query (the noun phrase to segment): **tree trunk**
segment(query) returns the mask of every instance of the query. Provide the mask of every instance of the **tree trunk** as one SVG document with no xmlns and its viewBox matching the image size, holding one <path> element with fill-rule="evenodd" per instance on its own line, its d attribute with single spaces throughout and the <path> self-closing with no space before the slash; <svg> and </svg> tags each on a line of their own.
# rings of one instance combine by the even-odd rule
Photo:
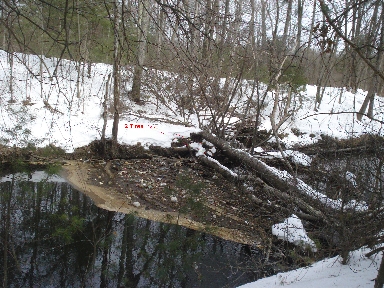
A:
<svg viewBox="0 0 384 288">
<path fill-rule="evenodd" d="M 113 100 L 114 118 L 112 130 L 112 156 L 116 152 L 117 142 L 118 131 L 119 117 L 119 112 L 120 90 L 119 88 L 120 84 L 120 66 L 119 31 L 119 17 L 118 4 L 117 0 L 113 1 L 114 9 L 114 51 L 113 56 L 114 60 L 113 65 L 113 78 L 114 82 L 113 91 Z"/>
<path fill-rule="evenodd" d="M 374 288 L 383 288 L 384 284 L 384 256 L 383 254 L 382 259 L 378 273 L 377 278 L 375 280 Z"/>
<path fill-rule="evenodd" d="M 196 137 L 193 135 L 199 135 L 216 146 L 216 147 L 220 149 L 230 158 L 242 163 L 250 168 L 250 170 L 254 171 L 256 175 L 252 175 L 254 182 L 261 187 L 264 192 L 278 197 L 286 201 L 288 200 L 293 202 L 316 219 L 320 219 L 326 221 L 326 217 L 319 211 L 315 209 L 305 201 L 293 195 L 303 195 L 303 193 L 294 182 L 295 182 L 293 178 L 286 177 L 286 181 L 274 173 L 273 173 L 270 167 L 261 161 L 240 150 L 232 148 L 227 142 L 214 136 L 206 131 L 203 131 L 196 134 L 191 134 L 191 137 Z M 208 163 L 209 157 L 203 156 L 198 159 L 221 173 L 233 179 L 239 178 L 227 172 L 215 163 Z M 289 191 L 288 193 L 281 191 Z M 262 179 L 261 181 L 258 177 Z"/>
<path fill-rule="evenodd" d="M 137 63 L 135 67 L 133 80 L 132 93 L 132 98 L 136 103 L 140 103 L 141 99 L 140 92 L 141 94 L 141 87 L 143 68 L 144 63 L 146 54 L 147 44 L 147 34 L 149 23 L 149 17 L 148 13 L 149 5 L 149 0 L 144 0 L 139 3 L 140 6 L 139 10 L 138 31 L 138 40 L 139 42 L 137 54 Z"/>
<path fill-rule="evenodd" d="M 281 48 L 283 49 L 287 49 L 287 41 L 290 24 L 291 21 L 292 7 L 293 0 L 288 0 L 287 14 L 286 17 L 284 29 L 282 43 L 283 41 L 282 45 L 285 45 Z"/>
<path fill-rule="evenodd" d="M 261 43 L 262 47 L 265 47 L 267 41 L 266 34 L 267 36 L 266 27 L 266 4 L 267 4 L 265 0 L 261 0 Z"/>
<path fill-rule="evenodd" d="M 301 42 L 302 27 L 303 9 L 303 0 L 298 0 L 298 8 L 297 12 L 298 16 L 297 23 L 297 29 L 296 46 L 295 51 L 296 51 L 300 48 Z"/>
<path fill-rule="evenodd" d="M 367 95 L 361 107 L 357 116 L 357 120 L 361 121 L 369 102 L 367 116 L 372 119 L 373 117 L 374 99 L 377 92 L 378 86 L 379 84 L 378 73 L 375 72 L 381 70 L 381 59 L 383 54 L 380 50 L 384 45 L 384 3 L 381 3 L 382 7 L 379 24 L 381 25 L 380 34 L 380 38 L 378 47 L 376 55 L 376 62 L 375 67 L 376 71 L 374 71 L 372 80 L 371 81 Z"/>
</svg>

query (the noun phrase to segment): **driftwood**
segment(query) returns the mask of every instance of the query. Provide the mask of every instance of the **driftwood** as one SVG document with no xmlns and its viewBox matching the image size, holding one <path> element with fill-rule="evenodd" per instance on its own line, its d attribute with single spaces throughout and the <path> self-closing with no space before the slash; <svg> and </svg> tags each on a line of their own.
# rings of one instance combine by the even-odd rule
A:
<svg viewBox="0 0 384 288">
<path fill-rule="evenodd" d="M 197 134 L 214 145 L 225 153 L 228 157 L 241 162 L 245 165 L 250 167 L 259 177 L 251 176 L 251 180 L 256 184 L 261 187 L 262 191 L 270 195 L 273 195 L 287 202 L 293 203 L 308 214 L 302 214 L 309 220 L 321 220 L 327 222 L 324 214 L 310 205 L 305 201 L 298 197 L 299 195 L 305 198 L 311 198 L 307 195 L 295 185 L 295 180 L 293 177 L 287 180 L 281 178 L 270 170 L 270 167 L 263 162 L 240 150 L 232 148 L 227 142 L 212 135 L 204 131 L 197 133 Z M 234 178 L 230 173 L 215 163 L 201 156 L 197 158 L 204 163 L 214 168 L 222 174 L 229 177 Z M 191 135 L 192 137 L 197 135 Z"/>
</svg>

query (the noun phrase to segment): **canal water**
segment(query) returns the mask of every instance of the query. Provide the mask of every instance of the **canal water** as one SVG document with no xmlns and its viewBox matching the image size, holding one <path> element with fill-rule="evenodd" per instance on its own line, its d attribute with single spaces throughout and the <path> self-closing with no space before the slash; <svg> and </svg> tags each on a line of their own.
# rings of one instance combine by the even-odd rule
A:
<svg viewBox="0 0 384 288">
<path fill-rule="evenodd" d="M 104 210 L 95 206 L 87 196 L 75 190 L 61 178 L 49 176 L 42 172 L 37 172 L 30 174 L 12 174 L 0 178 L 0 218 L 0 276 L 3 287 L 230 287 L 234 287 L 274 273 L 263 265 L 263 254 L 260 250 L 175 225 L 156 222 L 134 216 Z"/>
</svg>

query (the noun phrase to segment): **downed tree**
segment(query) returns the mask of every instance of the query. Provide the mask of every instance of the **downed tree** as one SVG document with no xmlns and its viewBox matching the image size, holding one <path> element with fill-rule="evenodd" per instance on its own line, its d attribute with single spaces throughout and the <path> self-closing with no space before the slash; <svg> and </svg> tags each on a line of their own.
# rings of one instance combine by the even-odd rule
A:
<svg viewBox="0 0 384 288">
<path fill-rule="evenodd" d="M 220 139 L 205 131 L 200 131 L 202 132 L 190 134 L 192 138 L 198 138 L 199 136 L 210 142 L 218 148 L 231 159 L 247 166 L 256 173 L 256 175 L 271 186 L 292 196 L 300 196 L 300 198 L 304 198 L 310 203 L 315 203 L 316 206 L 323 207 L 329 212 L 335 212 L 342 209 L 345 210 L 366 211 L 369 207 L 363 202 L 358 202 L 353 200 L 348 203 L 343 202 L 339 199 L 335 200 L 329 198 L 325 195 L 313 189 L 301 180 L 285 171 L 281 171 L 268 165 L 256 158 L 241 150 L 233 148 L 224 140 Z"/>
<path fill-rule="evenodd" d="M 323 214 L 304 201 L 300 199 L 296 198 L 296 199 L 288 194 L 270 186 L 258 177 L 252 176 L 248 177 L 240 176 L 238 175 L 219 163 L 214 159 L 208 156 L 202 155 L 197 157 L 199 161 L 208 166 L 214 169 L 228 179 L 236 182 L 240 181 L 241 182 L 247 180 L 260 187 L 261 190 L 268 195 L 274 196 L 279 198 L 289 203 L 295 203 L 299 208 L 308 214 L 297 212 L 295 213 L 302 218 L 311 221 L 322 221 L 327 222 Z"/>
<path fill-rule="evenodd" d="M 247 153 L 241 150 L 232 148 L 225 140 L 220 139 L 205 131 L 200 132 L 191 134 L 192 137 L 199 135 L 206 140 L 210 142 L 225 153 L 228 157 L 236 161 L 238 161 L 249 167 L 255 171 L 258 177 L 259 177 L 271 186 L 281 191 L 283 191 L 289 194 L 294 193 L 302 194 L 306 194 L 305 190 L 304 192 L 305 187 L 299 187 L 298 183 L 298 179 L 294 177 L 287 173 L 280 172 L 282 173 L 278 174 L 274 168 L 270 167 L 263 162 L 251 156 Z"/>
<path fill-rule="evenodd" d="M 247 167 L 247 172 L 251 175 L 237 175 L 217 161 L 204 155 L 197 157 L 200 161 L 214 168 L 227 178 L 237 181 L 247 181 L 258 187 L 257 191 L 262 191 L 267 197 L 274 196 L 280 199 L 285 203 L 291 204 L 300 209 L 299 212 L 291 206 L 285 207 L 278 207 L 285 211 L 296 214 L 301 218 L 316 222 L 314 234 L 319 239 L 326 240 L 330 248 L 339 252 L 346 264 L 349 252 L 353 250 L 373 242 L 383 229 L 384 215 L 383 198 L 374 199 L 367 204 L 362 197 L 356 200 L 331 199 L 307 185 L 301 180 L 288 173 L 269 166 L 258 159 L 239 149 L 232 148 L 229 143 L 205 131 L 197 133 L 191 133 L 191 140 L 201 142 L 203 138 L 219 149 L 231 160 L 236 163 L 241 163 Z M 260 205 L 267 205 L 256 196 L 248 195 L 250 199 Z M 351 193 L 350 189 L 346 187 L 344 193 Z"/>
</svg>

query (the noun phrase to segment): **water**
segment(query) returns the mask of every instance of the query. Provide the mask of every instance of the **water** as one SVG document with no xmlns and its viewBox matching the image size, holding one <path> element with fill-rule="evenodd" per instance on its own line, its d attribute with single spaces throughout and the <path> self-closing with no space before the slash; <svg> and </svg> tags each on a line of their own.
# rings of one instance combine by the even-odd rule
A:
<svg viewBox="0 0 384 288">
<path fill-rule="evenodd" d="M 104 210 L 96 207 L 89 198 L 58 178 L 49 180 L 41 173 L 38 178 L 35 174 L 20 178 L 20 174 L 0 178 L 1 231 L 0 258 L 0 276 L 3 287 L 230 287 L 234 287 L 257 279 L 268 274 L 261 264 L 263 255 L 259 250 L 175 225 L 160 223 L 129 215 Z"/>
</svg>

